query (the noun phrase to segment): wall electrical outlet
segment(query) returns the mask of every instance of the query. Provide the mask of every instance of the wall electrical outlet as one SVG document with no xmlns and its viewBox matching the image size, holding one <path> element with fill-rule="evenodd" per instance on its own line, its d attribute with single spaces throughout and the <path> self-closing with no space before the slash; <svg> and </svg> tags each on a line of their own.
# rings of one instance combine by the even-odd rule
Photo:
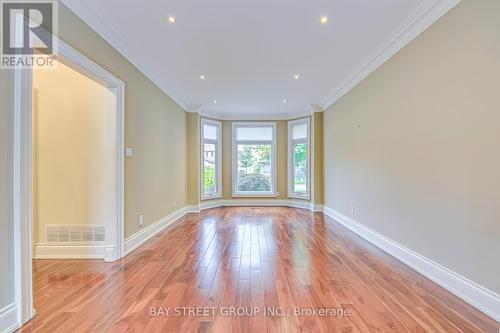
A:
<svg viewBox="0 0 500 333">
<path fill-rule="evenodd" d="M 354 214 L 355 212 L 355 207 L 353 206 L 351 206 L 351 214 Z"/>
<path fill-rule="evenodd" d="M 144 218 L 142 214 L 139 216 L 139 226 L 143 226 L 144 222 Z"/>
</svg>

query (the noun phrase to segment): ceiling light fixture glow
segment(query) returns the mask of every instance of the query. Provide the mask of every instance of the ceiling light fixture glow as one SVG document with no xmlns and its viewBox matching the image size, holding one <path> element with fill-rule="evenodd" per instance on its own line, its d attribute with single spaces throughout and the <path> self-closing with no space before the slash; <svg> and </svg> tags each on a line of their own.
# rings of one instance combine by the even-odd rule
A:
<svg viewBox="0 0 500 333">
<path fill-rule="evenodd" d="M 200 79 L 203 80 L 207 79 L 206 78 L 205 75 L 200 75 Z"/>
<path fill-rule="evenodd" d="M 286 101 L 288 100 L 284 99 L 282 100 L 283 104 L 286 104 L 288 102 Z"/>
<path fill-rule="evenodd" d="M 294 80 L 299 80 L 300 78 L 301 77 L 297 74 L 294 75 Z"/>
<path fill-rule="evenodd" d="M 321 16 L 320 19 L 320 23 L 323 24 L 327 24 L 329 20 L 328 17 L 329 16 L 323 15 L 325 16 Z"/>
<path fill-rule="evenodd" d="M 217 100 L 213 100 L 213 103 L 216 104 L 217 104 Z"/>
<path fill-rule="evenodd" d="M 168 22 L 172 24 L 176 23 L 176 18 L 173 16 L 169 16 L 168 18 Z"/>
</svg>

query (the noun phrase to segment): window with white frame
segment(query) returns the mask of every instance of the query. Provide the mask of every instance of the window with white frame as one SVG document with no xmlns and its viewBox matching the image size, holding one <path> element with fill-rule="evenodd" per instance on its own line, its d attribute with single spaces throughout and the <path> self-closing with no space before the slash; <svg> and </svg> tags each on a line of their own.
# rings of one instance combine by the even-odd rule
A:
<svg viewBox="0 0 500 333">
<path fill-rule="evenodd" d="M 221 190 L 222 186 L 221 181 L 221 156 L 221 122 L 206 119 L 202 119 L 201 122 L 201 173 L 201 199 L 207 199 L 221 197 Z"/>
<path fill-rule="evenodd" d="M 302 119 L 294 120 L 288 122 L 288 165 L 289 169 L 288 176 L 289 192 L 288 197 L 310 199 L 310 118 L 304 118 Z"/>
<path fill-rule="evenodd" d="M 261 122 L 257 123 L 239 122 L 235 122 L 233 128 L 233 196 L 275 196 L 276 191 L 275 180 L 275 162 L 276 130 L 276 123 Z"/>
</svg>

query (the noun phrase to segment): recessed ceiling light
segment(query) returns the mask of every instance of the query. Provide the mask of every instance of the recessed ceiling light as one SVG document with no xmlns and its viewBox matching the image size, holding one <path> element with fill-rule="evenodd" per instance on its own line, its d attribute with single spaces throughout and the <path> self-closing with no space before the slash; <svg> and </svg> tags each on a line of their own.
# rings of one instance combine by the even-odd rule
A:
<svg viewBox="0 0 500 333">
<path fill-rule="evenodd" d="M 283 98 L 282 103 L 286 104 L 288 102 L 286 101 L 288 100 L 284 99 Z"/>
<path fill-rule="evenodd" d="M 200 79 L 203 80 L 207 79 L 206 78 L 205 75 L 200 75 Z"/>
<path fill-rule="evenodd" d="M 169 16 L 168 18 L 168 22 L 172 24 L 176 23 L 176 19 L 175 16 Z"/>
<path fill-rule="evenodd" d="M 299 80 L 300 78 L 301 77 L 297 74 L 295 74 L 294 77 L 295 80 Z"/>
<path fill-rule="evenodd" d="M 324 15 L 320 17 L 320 23 L 323 24 L 327 24 L 329 20 L 328 17 L 329 16 Z"/>
<path fill-rule="evenodd" d="M 217 100 L 213 100 L 213 103 L 216 104 L 217 104 Z"/>
</svg>

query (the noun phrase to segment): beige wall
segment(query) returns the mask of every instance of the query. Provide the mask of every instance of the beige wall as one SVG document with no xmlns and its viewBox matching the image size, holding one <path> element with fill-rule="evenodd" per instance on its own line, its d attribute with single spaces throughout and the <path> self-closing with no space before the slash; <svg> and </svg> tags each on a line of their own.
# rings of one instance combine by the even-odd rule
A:
<svg viewBox="0 0 500 333">
<path fill-rule="evenodd" d="M 500 268 L 498 256 L 500 252 L 500 92 L 500 2 L 496 0 L 465 0 L 453 10 L 324 113 L 326 205 L 495 292 L 500 293 Z M 355 213 L 351 215 L 351 206 L 355 206 Z"/>
<path fill-rule="evenodd" d="M 144 226 L 150 225 L 186 204 L 187 157 L 186 152 L 186 113 L 138 70 L 64 6 L 60 4 L 59 32 L 62 40 L 78 50 L 124 81 L 126 86 L 125 125 L 125 146 L 133 148 L 134 154 L 133 158 L 127 158 L 125 162 L 125 237 L 130 236 L 140 230 L 138 223 L 140 214 L 144 214 Z"/>
<path fill-rule="evenodd" d="M 0 69 L 0 273 L 0 309 L 14 301 L 14 282 L 13 239 L 12 206 L 12 141 L 13 117 L 12 113 L 13 105 L 13 71 L 9 70 Z"/>
<path fill-rule="evenodd" d="M 116 219 L 116 201 L 115 197 L 116 177 L 115 167 L 116 163 L 115 134 L 116 100 L 111 91 L 103 86 L 60 63 L 55 70 L 35 69 L 33 74 L 33 217 L 34 243 L 44 243 L 46 239 L 46 226 L 52 224 L 103 225 L 107 228 L 107 235 L 111 235 Z"/>
<path fill-rule="evenodd" d="M 199 183 L 199 176 L 200 154 L 199 149 L 200 143 L 199 134 L 200 118 L 198 113 L 188 113 L 187 116 L 187 171 L 187 191 L 188 195 L 187 202 L 190 205 L 198 205 L 200 196 Z"/>
<path fill-rule="evenodd" d="M 321 205 L 324 203 L 324 163 L 323 158 L 324 144 L 323 140 L 324 136 L 323 131 L 323 126 L 324 112 L 316 112 L 312 117 L 312 131 L 313 147 L 314 151 L 313 153 L 314 173 L 314 193 L 312 200 L 314 204 Z"/>
<path fill-rule="evenodd" d="M 125 235 L 129 236 L 139 231 L 138 220 L 139 214 L 144 214 L 145 227 L 186 204 L 186 181 L 187 177 L 186 166 L 186 113 L 136 68 L 64 6 L 61 2 L 59 8 L 59 32 L 61 39 L 125 82 L 125 137 L 126 145 L 134 149 L 134 157 L 125 161 Z M 11 211 L 12 157 L 11 150 L 12 144 L 13 76 L 11 71 L 0 70 L 0 220 L 0 270 L 5 273 L 0 275 L 0 308 L 13 301 L 13 256 L 12 231 L 13 225 Z"/>
</svg>

